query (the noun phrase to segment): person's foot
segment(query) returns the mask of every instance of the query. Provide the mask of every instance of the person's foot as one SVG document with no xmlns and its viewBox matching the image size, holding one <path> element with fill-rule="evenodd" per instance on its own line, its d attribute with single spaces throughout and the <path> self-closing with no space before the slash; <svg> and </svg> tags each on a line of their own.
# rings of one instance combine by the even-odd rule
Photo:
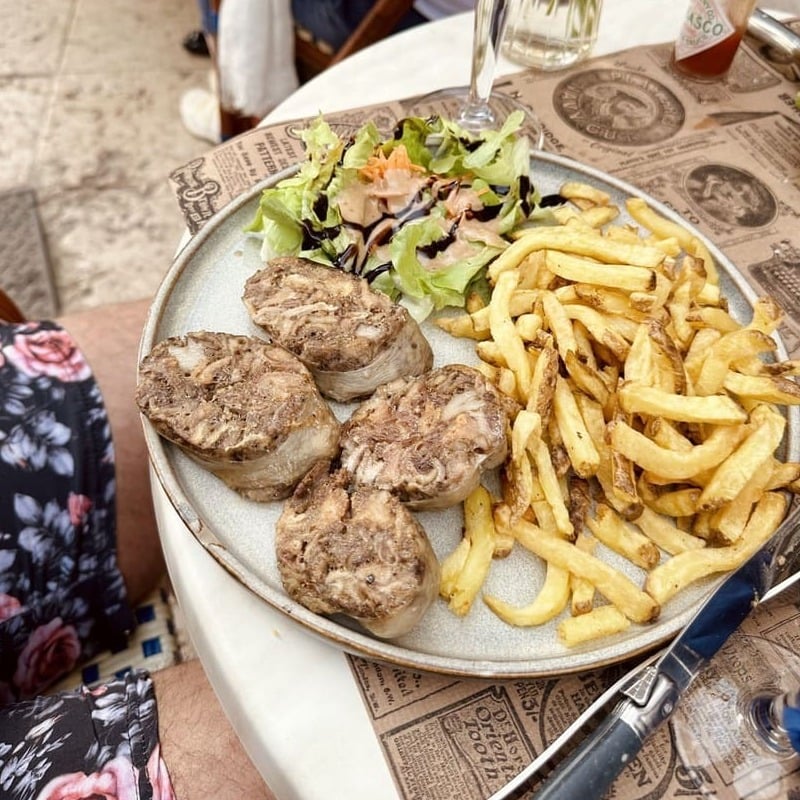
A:
<svg viewBox="0 0 800 800">
<path fill-rule="evenodd" d="M 184 38 L 182 43 L 185 50 L 194 55 L 208 57 L 210 54 L 207 42 L 204 34 L 201 30 L 196 30 L 191 32 Z"/>
<path fill-rule="evenodd" d="M 220 140 L 220 120 L 219 103 L 215 94 L 211 91 L 199 88 L 194 88 L 184 92 L 180 100 L 180 116 L 185 127 L 191 134 L 214 144 L 218 144 Z"/>
</svg>

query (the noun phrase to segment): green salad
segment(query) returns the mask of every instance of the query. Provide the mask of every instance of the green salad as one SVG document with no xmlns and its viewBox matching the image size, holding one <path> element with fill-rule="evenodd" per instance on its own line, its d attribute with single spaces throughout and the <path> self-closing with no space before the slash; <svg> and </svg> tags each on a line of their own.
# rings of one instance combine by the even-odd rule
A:
<svg viewBox="0 0 800 800">
<path fill-rule="evenodd" d="M 366 278 L 374 288 L 403 303 L 418 321 L 444 306 L 462 306 L 472 291 L 488 292 L 484 267 L 509 245 L 508 233 L 539 213 L 540 196 L 530 182 L 530 142 L 521 132 L 522 112 L 513 112 L 501 128 L 473 137 L 453 123 L 437 117 L 427 119 L 412 117 L 401 120 L 392 138 L 384 139 L 371 121 L 351 137 L 342 138 L 320 117 L 303 132 L 306 156 L 297 173 L 263 192 L 256 216 L 246 230 L 263 239 L 261 254 L 265 261 L 279 255 L 293 255 L 328 264 Z"/>
</svg>

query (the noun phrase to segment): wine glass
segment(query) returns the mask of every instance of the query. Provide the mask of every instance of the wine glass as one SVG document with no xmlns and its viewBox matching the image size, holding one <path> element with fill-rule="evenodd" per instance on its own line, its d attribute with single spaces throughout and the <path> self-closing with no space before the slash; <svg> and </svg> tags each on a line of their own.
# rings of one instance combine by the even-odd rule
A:
<svg viewBox="0 0 800 800">
<path fill-rule="evenodd" d="M 737 633 L 720 651 L 690 687 L 682 699 L 670 723 L 677 753 L 680 760 L 731 787 L 737 797 L 764 800 L 786 797 L 786 778 L 800 771 L 800 755 L 795 749 L 800 743 L 800 729 L 796 720 L 800 712 L 800 660 L 793 647 L 779 643 L 783 636 L 766 639 L 759 636 Z M 794 625 L 796 621 L 792 616 L 786 624 Z"/>
<path fill-rule="evenodd" d="M 484 130 L 499 127 L 513 110 L 520 109 L 525 114 L 524 128 L 537 149 L 542 147 L 544 135 L 541 124 L 532 111 L 509 95 L 493 91 L 493 82 L 510 6 L 513 0 L 476 0 L 473 35 L 470 81 L 469 86 L 449 88 L 435 91 L 416 99 L 413 104 L 413 112 L 423 117 L 432 113 L 450 117 L 469 133 L 478 134 Z"/>
</svg>

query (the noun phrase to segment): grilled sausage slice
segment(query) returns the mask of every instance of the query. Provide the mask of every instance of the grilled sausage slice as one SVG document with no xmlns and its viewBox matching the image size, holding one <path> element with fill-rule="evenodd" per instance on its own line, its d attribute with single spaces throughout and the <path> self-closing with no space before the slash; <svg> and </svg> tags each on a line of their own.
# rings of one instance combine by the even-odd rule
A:
<svg viewBox="0 0 800 800">
<path fill-rule="evenodd" d="M 340 470 L 330 473 L 328 464 L 318 463 L 306 476 L 286 503 L 276 526 L 276 545 L 277 561 L 283 585 L 289 596 L 317 614 L 345 614 L 379 637 L 394 638 L 407 632 L 418 622 L 437 595 L 439 582 L 439 565 L 425 532 L 410 512 L 387 491 L 365 487 L 350 488 L 348 475 Z"/>
<path fill-rule="evenodd" d="M 136 400 L 140 410 L 162 436 L 171 441 L 247 499 L 269 501 L 286 497 L 317 460 L 330 458 L 336 453 L 340 426 L 303 364 L 285 349 L 252 337 L 202 331 L 162 340 L 140 363 Z"/>
<path fill-rule="evenodd" d="M 266 332 L 270 339 L 296 355 L 311 371 L 322 394 L 334 400 L 345 402 L 368 396 L 380 385 L 400 377 L 421 374 L 432 367 L 432 350 L 419 327 L 404 308 L 383 294 L 372 290 L 365 279 L 306 259 L 282 257 L 273 259 L 261 270 L 249 278 L 245 285 L 243 301 L 253 321 Z"/>
<path fill-rule="evenodd" d="M 380 388 L 357 408 L 343 427 L 341 439 L 341 464 L 352 476 L 354 483 L 390 491 L 412 509 L 442 509 L 460 503 L 478 485 L 482 473 L 502 463 L 506 457 L 510 402 L 478 370 L 464 365 L 447 365 L 415 378 L 399 379 Z"/>
</svg>

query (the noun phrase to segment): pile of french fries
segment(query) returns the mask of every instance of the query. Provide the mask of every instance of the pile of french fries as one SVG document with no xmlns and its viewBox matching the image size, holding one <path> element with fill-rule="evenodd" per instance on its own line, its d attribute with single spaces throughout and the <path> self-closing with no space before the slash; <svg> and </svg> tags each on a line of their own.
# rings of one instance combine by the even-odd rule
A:
<svg viewBox="0 0 800 800">
<path fill-rule="evenodd" d="M 488 305 L 470 297 L 465 314 L 439 318 L 437 324 L 452 335 L 474 338 L 482 372 L 519 406 L 510 431 L 510 453 L 501 477 L 501 498 L 481 486 L 465 501 L 464 537 L 443 563 L 440 593 L 455 614 L 466 615 L 480 592 L 493 562 L 520 545 L 545 561 L 544 579 L 530 603 L 521 608 L 489 594 L 482 599 L 494 613 L 513 626 L 541 625 L 559 617 L 557 637 L 568 647 L 624 631 L 630 624 L 656 621 L 663 604 L 695 580 L 737 568 L 767 541 L 785 516 L 788 492 L 800 492 L 800 464 L 780 462 L 777 457 L 787 424 L 780 407 L 800 403 L 800 361 L 775 362 L 775 332 L 782 312 L 769 297 L 756 302 L 750 322 L 742 325 L 728 311 L 714 260 L 703 243 L 685 228 L 657 213 L 638 197 L 625 201 L 631 223 L 617 222 L 619 211 L 606 193 L 584 183 L 567 183 L 560 192 L 569 201 L 554 211 L 554 224 L 522 230 L 488 269 L 492 293 Z M 633 564 L 642 581 L 634 581 L 602 555 L 611 550 Z"/>
</svg>

